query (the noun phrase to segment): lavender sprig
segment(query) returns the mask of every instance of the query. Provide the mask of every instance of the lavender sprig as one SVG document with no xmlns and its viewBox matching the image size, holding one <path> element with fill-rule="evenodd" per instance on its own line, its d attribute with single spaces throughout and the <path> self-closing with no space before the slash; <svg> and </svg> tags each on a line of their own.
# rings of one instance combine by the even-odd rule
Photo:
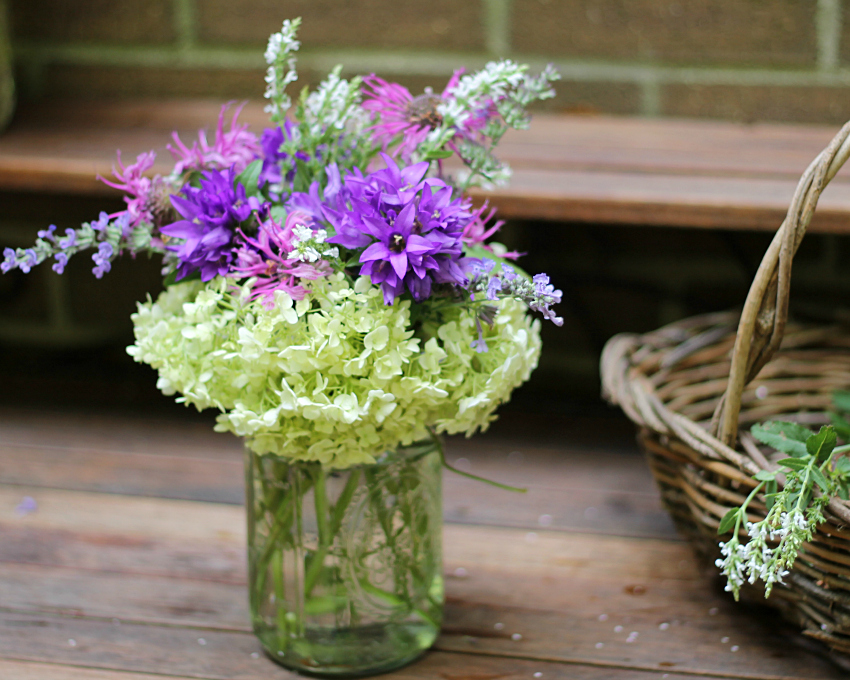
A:
<svg viewBox="0 0 850 680">
<path fill-rule="evenodd" d="M 500 264 L 500 272 L 493 274 L 495 262 L 483 257 L 479 264 L 474 265 L 469 287 L 471 294 L 484 293 L 487 300 L 494 301 L 505 298 L 514 298 L 522 301 L 533 311 L 540 313 L 557 326 L 563 326 L 563 318 L 557 316 L 551 306 L 562 302 L 562 291 L 555 289 L 546 273 L 537 274 L 530 279 L 517 273 L 514 267 L 505 263 Z"/>
<path fill-rule="evenodd" d="M 95 264 L 92 271 L 98 279 L 111 270 L 111 263 L 125 248 L 134 253 L 143 250 L 160 250 L 151 240 L 151 225 L 143 222 L 131 228 L 129 212 L 124 211 L 114 217 L 102 211 L 97 221 L 82 224 L 78 229 L 66 229 L 64 237 L 57 236 L 55 225 L 40 231 L 33 247 L 4 250 L 4 260 L 0 265 L 0 269 L 4 274 L 17 268 L 26 274 L 35 266 L 51 258 L 55 259 L 52 269 L 58 274 L 62 274 L 70 258 L 79 252 L 93 249 L 97 251 L 91 256 Z"/>
</svg>

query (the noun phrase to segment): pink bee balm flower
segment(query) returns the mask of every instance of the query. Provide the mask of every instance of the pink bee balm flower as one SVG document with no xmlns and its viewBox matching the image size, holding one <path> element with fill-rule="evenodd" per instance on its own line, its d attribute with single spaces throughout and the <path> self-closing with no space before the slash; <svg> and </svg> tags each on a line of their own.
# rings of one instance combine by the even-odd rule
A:
<svg viewBox="0 0 850 680">
<path fill-rule="evenodd" d="M 393 152 L 394 157 L 399 155 L 408 160 L 417 146 L 425 139 L 429 132 L 442 124 L 442 118 L 437 111 L 438 106 L 456 85 L 464 69 L 460 69 L 454 73 L 441 96 L 428 91 L 414 98 L 407 88 L 395 83 L 390 83 L 372 74 L 364 78 L 365 85 L 363 108 L 378 114 L 380 121 L 371 128 L 373 139 L 382 144 L 385 150 L 401 134 L 403 139 Z"/>
<path fill-rule="evenodd" d="M 154 151 L 143 153 L 138 156 L 135 163 L 124 166 L 121 160 L 121 154 L 120 149 L 117 153 L 117 160 L 120 171 L 113 166 L 113 174 L 118 182 L 109 181 L 98 175 L 98 179 L 109 186 L 120 190 L 128 194 L 124 199 L 128 207 L 126 212 L 129 216 L 129 226 L 134 227 L 144 221 L 153 222 L 157 196 L 161 194 L 160 179 L 147 177 L 143 174 L 154 165 L 156 155 Z"/>
<path fill-rule="evenodd" d="M 300 211 L 289 212 L 283 226 L 271 219 L 260 225 L 256 240 L 241 234 L 246 244 L 237 253 L 237 263 L 231 271 L 240 278 L 256 277 L 251 298 L 263 297 L 263 305 L 270 310 L 274 305 L 274 293 L 278 290 L 284 291 L 294 300 L 302 300 L 309 291 L 300 284 L 300 280 L 315 280 L 333 273 L 330 265 L 322 260 L 309 264 L 288 256 L 292 249 L 293 230 L 297 226 L 307 226 L 314 220 L 308 215 Z"/>
<path fill-rule="evenodd" d="M 260 147 L 257 137 L 247 129 L 247 124 L 237 125 L 237 118 L 245 104 L 237 107 L 232 118 L 229 131 L 224 132 L 224 116 L 232 101 L 222 107 L 219 117 L 213 145 L 208 144 L 204 129 L 199 131 L 199 139 L 189 148 L 185 146 L 175 131 L 172 135 L 175 145 L 166 145 L 176 160 L 175 173 L 180 174 L 188 170 L 226 169 L 232 167 L 237 174 L 260 155 Z"/>
<path fill-rule="evenodd" d="M 379 122 L 370 128 L 374 140 L 382 144 L 385 151 L 401 135 L 402 139 L 393 152 L 393 156 L 400 156 L 407 161 L 418 145 L 424 141 L 430 131 L 437 128 L 444 122 L 438 110 L 440 104 L 454 99 L 453 93 L 466 69 L 459 69 L 454 72 L 441 95 L 428 91 L 414 98 L 405 87 L 395 83 L 389 83 L 373 74 L 364 78 L 365 85 L 363 108 L 379 115 Z M 454 132 L 454 137 L 460 137 L 480 142 L 481 133 L 490 119 L 499 116 L 493 101 L 487 101 L 482 109 L 471 112 Z M 449 142 L 449 147 L 455 150 L 453 144 Z"/>
<path fill-rule="evenodd" d="M 466 245 L 473 246 L 479 245 L 489 252 L 493 252 L 493 248 L 484 242 L 500 230 L 504 224 L 504 220 L 498 220 L 488 228 L 487 224 L 494 216 L 496 212 L 495 208 L 486 213 L 489 206 L 489 201 L 486 201 L 481 207 L 472 212 L 472 219 L 465 227 L 463 231 L 462 240 Z M 501 257 L 509 259 L 516 259 L 522 254 L 516 251 L 511 251 L 504 253 L 499 253 Z"/>
</svg>

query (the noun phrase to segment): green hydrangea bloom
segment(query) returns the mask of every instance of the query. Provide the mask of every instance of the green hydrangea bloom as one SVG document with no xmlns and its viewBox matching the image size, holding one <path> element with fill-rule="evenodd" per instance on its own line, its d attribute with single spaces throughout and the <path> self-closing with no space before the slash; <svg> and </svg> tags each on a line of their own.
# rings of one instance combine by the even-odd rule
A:
<svg viewBox="0 0 850 680">
<path fill-rule="evenodd" d="M 500 301 L 493 325 L 483 329 L 489 352 L 477 353 L 470 342 L 477 337 L 475 311 L 459 306 L 442 313 L 441 323 L 426 322 L 415 336 L 410 323 L 410 302 L 397 299 L 393 306 L 385 306 L 380 289 L 363 276 L 352 283 L 341 273 L 312 283 L 312 294 L 298 303 L 278 290 L 273 308 L 249 299 L 249 288 L 234 289 L 232 282 L 219 277 L 208 283 L 186 282 L 170 286 L 155 302 L 147 300 L 133 316 L 136 342 L 127 353 L 159 371 L 158 389 L 200 409 L 214 407 L 221 411 L 215 429 L 243 436 L 252 450 L 339 468 L 374 462 L 377 455 L 428 437 L 427 426 L 439 432 L 471 434 L 488 426 L 498 405 L 509 399 L 512 390 L 526 380 L 537 364 L 541 347 L 538 321 L 532 321 L 522 303 L 511 299 Z"/>
</svg>

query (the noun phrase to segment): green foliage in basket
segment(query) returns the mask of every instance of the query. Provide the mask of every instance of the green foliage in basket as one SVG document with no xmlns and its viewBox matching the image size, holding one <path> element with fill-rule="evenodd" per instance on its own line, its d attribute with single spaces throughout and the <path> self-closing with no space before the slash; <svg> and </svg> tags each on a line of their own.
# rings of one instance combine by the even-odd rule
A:
<svg viewBox="0 0 850 680">
<path fill-rule="evenodd" d="M 850 499 L 850 459 L 843 455 L 850 450 L 850 444 L 839 446 L 839 439 L 850 442 L 850 422 L 837 413 L 830 413 L 832 423 L 815 432 L 797 423 L 776 421 L 755 425 L 751 431 L 755 439 L 788 456 L 775 461 L 775 469 L 759 471 L 753 478 L 757 483 L 741 506 L 730 510 L 719 523 L 718 534 L 733 533 L 728 541 L 720 543 L 722 557 L 715 562 L 727 579 L 726 589 L 738 599 L 740 589 L 746 580 L 753 585 L 760 578 L 765 583 L 765 597 L 769 596 L 775 583 L 781 583 L 792 567 L 805 543 L 812 539 L 818 525 L 825 521 L 823 509 L 833 497 Z M 763 491 L 768 514 L 759 521 L 750 521 L 747 510 L 752 501 Z M 834 397 L 834 404 L 839 411 L 850 412 L 850 392 L 839 392 Z M 747 536 L 746 542 L 741 544 L 742 533 Z"/>
</svg>

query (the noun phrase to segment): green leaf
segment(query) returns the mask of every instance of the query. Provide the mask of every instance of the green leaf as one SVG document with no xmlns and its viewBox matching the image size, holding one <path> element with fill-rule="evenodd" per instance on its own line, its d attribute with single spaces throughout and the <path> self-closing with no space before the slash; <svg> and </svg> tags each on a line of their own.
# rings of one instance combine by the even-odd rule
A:
<svg viewBox="0 0 850 680">
<path fill-rule="evenodd" d="M 243 185 L 245 188 L 247 196 L 258 196 L 260 192 L 258 184 L 260 174 L 262 167 L 262 160 L 258 159 L 249 164 L 236 178 L 236 182 Z"/>
<path fill-rule="evenodd" d="M 850 500 L 850 493 L 848 493 L 848 488 L 846 484 L 840 484 L 838 487 L 837 492 L 840 498 L 845 501 Z"/>
<path fill-rule="evenodd" d="M 442 159 L 446 159 L 452 157 L 453 152 L 449 150 L 434 150 L 427 155 L 423 160 L 430 161 Z"/>
<path fill-rule="evenodd" d="M 834 412 L 829 412 L 829 416 L 832 424 L 840 438 L 845 441 L 850 441 L 850 423 L 840 415 Z"/>
<path fill-rule="evenodd" d="M 780 451 L 796 457 L 802 457 L 808 454 L 805 443 L 809 437 L 813 434 L 811 430 L 795 423 L 778 421 L 772 421 L 762 424 L 754 425 L 751 430 L 754 437 L 758 440 Z"/>
<path fill-rule="evenodd" d="M 720 522 L 717 533 L 720 534 L 724 534 L 730 531 L 734 526 L 740 510 L 739 508 L 733 508 L 726 513 Z"/>
<path fill-rule="evenodd" d="M 777 472 L 775 471 L 773 472 L 765 470 L 761 470 L 752 477 L 759 481 L 771 481 L 775 479 Z"/>
<path fill-rule="evenodd" d="M 821 488 L 824 493 L 829 493 L 829 485 L 826 478 L 823 474 L 819 468 L 813 466 L 811 474 L 815 481 Z"/>
<path fill-rule="evenodd" d="M 835 470 L 841 474 L 846 474 L 850 473 L 850 458 L 843 456 L 836 461 L 835 466 Z"/>
<path fill-rule="evenodd" d="M 817 461 L 826 461 L 837 443 L 837 436 L 833 426 L 822 426 L 818 433 L 809 437 L 806 441 L 806 448 L 809 454 L 816 457 Z"/>
<path fill-rule="evenodd" d="M 364 591 L 380 599 L 394 607 L 400 607 L 406 605 L 407 603 L 397 595 L 377 587 L 370 582 L 367 576 L 359 580 L 359 584 Z"/>
<path fill-rule="evenodd" d="M 317 616 L 319 615 L 331 613 L 344 609 L 347 605 L 349 601 L 348 597 L 328 595 L 330 596 L 317 596 L 306 598 L 304 605 L 304 610 L 306 614 Z"/>
<path fill-rule="evenodd" d="M 809 467 L 809 463 L 805 460 L 798 458 L 787 458 L 779 461 L 778 460 L 778 464 L 784 466 L 793 470 L 800 471 L 804 470 Z"/>
<path fill-rule="evenodd" d="M 270 210 L 270 215 L 272 219 L 279 223 L 283 223 L 288 213 L 287 209 L 281 205 L 273 205 Z"/>
<path fill-rule="evenodd" d="M 179 282 L 181 283 L 186 281 L 199 280 L 201 276 L 200 270 L 193 272 L 177 281 L 177 269 L 168 274 L 164 279 L 163 284 L 167 287 Z"/>
<path fill-rule="evenodd" d="M 838 411 L 850 412 L 850 391 L 837 391 L 833 393 L 833 404 Z"/>
<path fill-rule="evenodd" d="M 296 173 L 293 182 L 293 191 L 300 192 L 309 192 L 311 181 L 311 173 L 306 163 L 301 158 L 297 157 L 295 158 L 296 168 Z"/>
</svg>

